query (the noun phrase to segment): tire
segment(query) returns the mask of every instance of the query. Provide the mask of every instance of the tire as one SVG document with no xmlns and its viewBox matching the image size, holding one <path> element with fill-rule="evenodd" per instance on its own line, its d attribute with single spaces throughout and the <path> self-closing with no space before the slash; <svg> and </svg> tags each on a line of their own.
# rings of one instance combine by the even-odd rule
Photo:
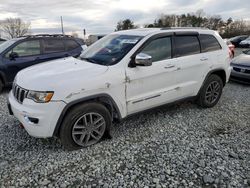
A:
<svg viewBox="0 0 250 188">
<path fill-rule="evenodd" d="M 210 108 L 215 106 L 218 102 L 221 96 L 223 88 L 223 82 L 221 78 L 217 75 L 213 74 L 208 77 L 208 78 L 205 82 L 200 91 L 197 97 L 197 104 L 204 108 Z"/>
<path fill-rule="evenodd" d="M 88 103 L 79 105 L 70 110 L 66 115 L 63 122 L 61 126 L 59 135 L 62 145 L 68 150 L 74 150 L 93 145 L 97 143 L 102 139 L 105 134 L 108 134 L 112 123 L 111 115 L 110 114 L 106 107 L 98 103 Z"/>
<path fill-rule="evenodd" d="M 0 80 L 0 94 L 2 92 L 4 85 L 1 79 Z"/>
</svg>

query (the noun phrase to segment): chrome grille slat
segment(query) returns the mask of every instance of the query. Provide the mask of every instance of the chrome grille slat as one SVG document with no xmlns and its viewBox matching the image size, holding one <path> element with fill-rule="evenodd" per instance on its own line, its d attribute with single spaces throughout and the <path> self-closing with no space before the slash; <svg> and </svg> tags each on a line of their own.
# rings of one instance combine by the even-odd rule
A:
<svg viewBox="0 0 250 188">
<path fill-rule="evenodd" d="M 13 84 L 13 88 L 12 90 L 14 91 L 12 91 L 15 98 L 21 105 L 26 97 L 27 99 L 28 90 L 22 88 L 16 84 Z"/>
</svg>

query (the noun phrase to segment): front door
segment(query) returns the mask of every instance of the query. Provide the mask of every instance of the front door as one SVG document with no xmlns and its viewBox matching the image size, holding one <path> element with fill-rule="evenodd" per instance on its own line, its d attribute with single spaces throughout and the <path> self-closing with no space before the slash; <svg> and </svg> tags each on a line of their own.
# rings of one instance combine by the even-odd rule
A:
<svg viewBox="0 0 250 188">
<path fill-rule="evenodd" d="M 152 60 L 153 62 L 151 66 L 138 66 L 131 68 L 127 66 L 126 73 L 127 78 L 126 87 L 126 92 L 127 108 L 128 114 L 134 113 L 164 104 L 172 101 L 175 99 L 176 91 L 176 87 L 175 72 L 177 71 L 177 67 L 175 65 L 175 61 L 172 57 L 172 47 L 171 43 L 172 37 L 167 35 L 166 37 L 162 37 L 153 39 L 147 42 L 146 44 L 137 54 L 141 52 L 152 56 Z"/>
</svg>

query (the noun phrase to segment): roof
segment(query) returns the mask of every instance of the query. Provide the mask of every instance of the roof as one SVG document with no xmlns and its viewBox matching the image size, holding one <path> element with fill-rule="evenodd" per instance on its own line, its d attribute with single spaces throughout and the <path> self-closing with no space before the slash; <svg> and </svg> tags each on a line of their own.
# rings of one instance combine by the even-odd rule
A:
<svg viewBox="0 0 250 188">
<path fill-rule="evenodd" d="M 207 31 L 213 32 L 213 31 L 206 28 L 187 27 L 186 27 L 171 27 L 167 28 L 146 28 L 134 29 L 118 31 L 113 33 L 114 34 L 134 35 L 141 36 L 145 36 L 156 33 L 163 33 L 167 31 L 186 31 L 203 32 L 209 32 Z"/>
</svg>

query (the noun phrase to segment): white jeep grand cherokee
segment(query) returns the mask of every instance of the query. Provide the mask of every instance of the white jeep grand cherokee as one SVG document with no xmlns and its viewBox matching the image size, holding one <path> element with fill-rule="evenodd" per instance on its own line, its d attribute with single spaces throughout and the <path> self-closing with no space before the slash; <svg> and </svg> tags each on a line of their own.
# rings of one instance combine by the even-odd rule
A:
<svg viewBox="0 0 250 188">
<path fill-rule="evenodd" d="M 75 149 L 92 145 L 100 141 L 104 135 L 108 134 L 112 121 L 123 119 L 129 115 L 179 100 L 195 96 L 197 103 L 203 107 L 213 107 L 219 100 L 224 86 L 229 78 L 230 72 L 228 47 L 217 33 L 211 30 L 186 28 L 158 29 L 139 29 L 115 32 L 103 38 L 91 46 L 78 58 L 69 57 L 38 65 L 28 68 L 18 73 L 9 96 L 9 109 L 22 124 L 30 135 L 36 137 L 47 137 L 58 136 L 66 149 Z"/>
</svg>

